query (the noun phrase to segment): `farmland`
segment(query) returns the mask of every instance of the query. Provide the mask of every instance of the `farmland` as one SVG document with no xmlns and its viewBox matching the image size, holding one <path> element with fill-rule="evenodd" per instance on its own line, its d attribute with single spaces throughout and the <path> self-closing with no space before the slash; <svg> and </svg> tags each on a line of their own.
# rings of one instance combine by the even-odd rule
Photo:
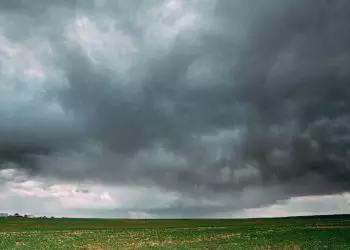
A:
<svg viewBox="0 0 350 250">
<path fill-rule="evenodd" d="M 192 219 L 168 220 L 95 219 L 47 218 L 0 218 L 0 249 L 340 249 L 350 249 L 350 216 L 324 216 L 320 217 L 306 217 L 263 219 L 210 219 L 196 220 Z"/>
</svg>

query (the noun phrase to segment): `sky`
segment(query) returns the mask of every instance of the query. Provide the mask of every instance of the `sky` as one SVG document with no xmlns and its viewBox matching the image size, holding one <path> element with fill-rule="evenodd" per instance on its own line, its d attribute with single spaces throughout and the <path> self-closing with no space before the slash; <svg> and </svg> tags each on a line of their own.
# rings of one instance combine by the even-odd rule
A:
<svg viewBox="0 0 350 250">
<path fill-rule="evenodd" d="M 346 0 L 150 0 L 14 0 L 0 2 L 0 212 L 54 216 L 152 218 L 233 217 L 265 217 L 322 214 L 350 213 L 350 26 L 350 2 Z"/>
</svg>

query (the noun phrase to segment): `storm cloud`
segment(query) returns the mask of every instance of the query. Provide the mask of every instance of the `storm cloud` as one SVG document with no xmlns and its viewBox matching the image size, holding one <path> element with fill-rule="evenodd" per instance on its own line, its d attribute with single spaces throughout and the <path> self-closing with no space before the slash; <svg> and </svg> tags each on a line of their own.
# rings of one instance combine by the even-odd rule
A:
<svg viewBox="0 0 350 250">
<path fill-rule="evenodd" d="M 180 0 L 158 1 L 58 1 L 23 1 L 0 2 L 0 78 L 0 165 L 4 168 L 10 163 L 32 175 L 65 180 L 90 180 L 112 184 L 155 186 L 163 190 L 179 192 L 193 197 L 224 201 L 224 205 L 203 205 L 203 210 L 225 211 L 271 204 L 278 200 L 298 196 L 336 194 L 349 191 L 350 167 L 350 35 L 349 20 L 350 2 L 345 0 L 274 0 L 262 1 L 254 0 L 188 1 Z M 171 208 L 187 214 L 199 211 L 198 204 L 175 205 Z"/>
</svg>

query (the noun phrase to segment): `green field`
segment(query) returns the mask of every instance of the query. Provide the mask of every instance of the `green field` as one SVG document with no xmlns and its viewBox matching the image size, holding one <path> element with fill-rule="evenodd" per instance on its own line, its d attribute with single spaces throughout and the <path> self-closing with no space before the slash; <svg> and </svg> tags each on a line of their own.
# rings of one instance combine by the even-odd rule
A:
<svg viewBox="0 0 350 250">
<path fill-rule="evenodd" d="M 176 220 L 137 220 L 115 219 L 70 219 L 66 218 L 46 219 L 0 218 L 0 249 L 338 249 L 350 249 L 350 216 L 327 216 L 325 217 L 306 217 L 267 219 L 217 219 L 195 220 L 190 219 Z"/>
</svg>

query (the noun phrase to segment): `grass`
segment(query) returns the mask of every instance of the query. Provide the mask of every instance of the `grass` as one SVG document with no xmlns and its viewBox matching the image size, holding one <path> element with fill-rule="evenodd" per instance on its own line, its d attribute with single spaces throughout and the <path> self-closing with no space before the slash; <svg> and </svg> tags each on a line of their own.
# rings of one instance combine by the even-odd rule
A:
<svg viewBox="0 0 350 250">
<path fill-rule="evenodd" d="M 191 220 L 137 220 L 115 219 L 40 219 L 6 218 L 0 219 L 0 249 L 114 249 L 338 249 L 350 249 L 350 216 L 327 216 L 323 217 L 260 219 L 225 220 L 221 219 Z"/>
</svg>

